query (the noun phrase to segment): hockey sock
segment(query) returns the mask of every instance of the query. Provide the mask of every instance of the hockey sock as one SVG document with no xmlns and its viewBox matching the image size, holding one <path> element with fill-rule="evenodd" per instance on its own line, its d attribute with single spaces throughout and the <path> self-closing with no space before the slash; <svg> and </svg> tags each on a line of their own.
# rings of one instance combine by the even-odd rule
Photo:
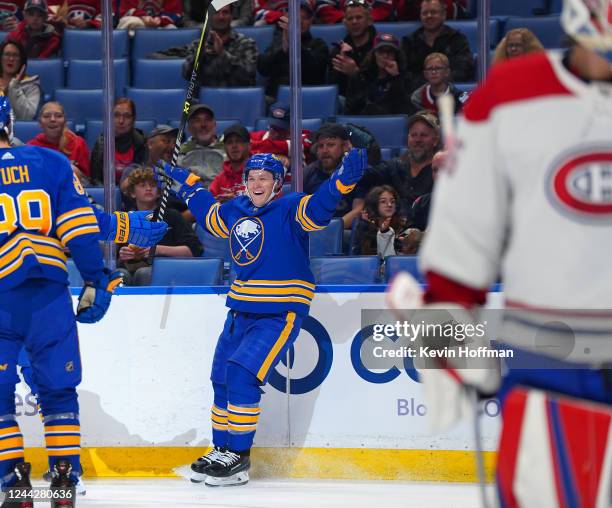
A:
<svg viewBox="0 0 612 508">
<path fill-rule="evenodd" d="M 213 382 L 214 402 L 211 411 L 212 433 L 212 438 L 214 446 L 223 448 L 227 447 L 228 431 L 227 392 L 227 386 L 222 384 Z"/>
<path fill-rule="evenodd" d="M 240 365 L 229 361 L 227 369 L 228 411 L 228 428 L 229 432 L 227 448 L 235 452 L 243 452 L 251 448 L 255 434 L 260 412 L 259 404 L 261 397 L 260 384 L 256 376 Z"/>
<path fill-rule="evenodd" d="M 15 482 L 16 478 L 13 472 L 15 465 L 24 461 L 23 437 L 20 430 L 14 415 L 4 415 L 0 417 L 0 482 L 2 488 L 10 486 Z"/>
<path fill-rule="evenodd" d="M 80 426 L 78 415 L 74 413 L 66 413 L 62 414 L 48 415 L 43 418 L 45 433 L 45 442 L 48 454 L 50 471 L 53 471 L 54 466 L 59 460 L 64 459 L 69 460 L 72 466 L 72 473 L 76 480 L 82 473 L 80 461 Z"/>
</svg>

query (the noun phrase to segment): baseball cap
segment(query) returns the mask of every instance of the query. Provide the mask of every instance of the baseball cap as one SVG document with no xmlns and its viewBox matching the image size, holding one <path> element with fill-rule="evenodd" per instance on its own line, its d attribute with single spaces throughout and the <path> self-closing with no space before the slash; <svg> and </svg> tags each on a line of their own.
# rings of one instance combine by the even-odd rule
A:
<svg viewBox="0 0 612 508">
<path fill-rule="evenodd" d="M 321 138 L 338 138 L 344 140 L 350 140 L 350 134 L 348 130 L 344 125 L 336 123 L 325 123 L 316 131 L 315 136 L 315 141 L 317 141 Z"/>
<path fill-rule="evenodd" d="M 424 122 L 435 130 L 439 132 L 439 121 L 436 115 L 428 111 L 423 110 L 418 112 L 411 116 L 408 120 L 408 129 L 410 129 L 414 123 L 420 121 Z"/>
<path fill-rule="evenodd" d="M 371 8 L 370 3 L 366 0 L 348 0 L 344 5 L 345 10 L 349 7 L 356 7 L 360 6 L 369 9 Z"/>
<path fill-rule="evenodd" d="M 48 8 L 46 0 L 27 0 L 24 7 L 24 11 L 33 10 L 38 10 L 46 14 L 48 13 Z"/>
<path fill-rule="evenodd" d="M 188 116 L 188 120 L 190 120 L 196 113 L 200 111 L 207 111 L 214 120 L 215 116 L 213 109 L 209 106 L 205 104 L 193 104 L 195 105 L 191 105 L 190 110 Z"/>
<path fill-rule="evenodd" d="M 223 134 L 224 139 L 227 139 L 231 135 L 235 135 L 239 137 L 242 141 L 246 142 L 250 142 L 250 135 L 247 129 L 242 125 L 238 123 L 233 124 L 226 128 Z"/>
<path fill-rule="evenodd" d="M 146 138 L 147 140 L 163 134 L 174 134 L 174 135 L 178 134 L 178 128 L 174 128 L 168 125 L 164 124 L 159 124 L 147 134 Z"/>
<path fill-rule="evenodd" d="M 290 106 L 285 103 L 278 102 L 273 104 L 270 108 L 270 116 L 269 125 L 271 125 L 285 130 L 289 130 L 290 126 Z"/>
<path fill-rule="evenodd" d="M 393 34 L 387 33 L 378 33 L 374 39 L 373 44 L 373 49 L 376 50 L 382 47 L 387 46 L 399 51 L 400 44 L 399 40 Z"/>
</svg>

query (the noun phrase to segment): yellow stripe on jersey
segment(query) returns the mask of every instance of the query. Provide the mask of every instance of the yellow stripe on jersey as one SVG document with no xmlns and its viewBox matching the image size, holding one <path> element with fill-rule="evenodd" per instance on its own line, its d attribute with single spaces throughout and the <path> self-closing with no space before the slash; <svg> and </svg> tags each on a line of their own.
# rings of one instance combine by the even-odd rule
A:
<svg viewBox="0 0 612 508">
<path fill-rule="evenodd" d="M 66 257 L 59 242 L 55 239 L 27 233 L 20 233 L 0 248 L 0 278 L 6 277 L 17 270 L 22 265 L 25 258 L 30 255 L 35 256 L 38 262 L 42 264 L 52 265 L 67 271 L 66 264 Z"/>
<path fill-rule="evenodd" d="M 299 303 L 307 305 L 311 305 L 311 300 L 304 297 L 273 297 L 263 296 L 259 297 L 251 296 L 244 296 L 230 291 L 228 294 L 229 297 L 235 300 L 244 301 L 248 301 L 264 303 Z"/>
<path fill-rule="evenodd" d="M 269 286 L 277 286 L 281 287 L 290 286 L 297 286 L 301 285 L 314 291 L 316 287 L 313 283 L 303 280 L 298 279 L 280 280 L 271 280 L 249 279 L 248 281 L 244 281 L 237 279 L 233 283 L 241 286 L 245 285 L 252 286 L 264 285 Z"/>
<path fill-rule="evenodd" d="M 72 239 L 78 236 L 86 234 L 95 234 L 99 233 L 99 229 L 97 221 L 91 209 L 87 209 L 87 212 L 81 212 L 77 217 L 68 217 L 64 214 L 65 219 L 60 224 L 59 220 L 56 224 L 56 234 L 60 241 L 65 245 Z M 78 210 L 83 210 L 82 208 Z"/>
<path fill-rule="evenodd" d="M 266 287 L 251 287 L 249 286 L 245 287 L 232 285 L 231 290 L 237 293 L 243 294 L 254 295 L 300 295 L 308 297 L 310 299 L 314 298 L 314 292 L 312 291 L 296 287 L 264 288 Z"/>
<path fill-rule="evenodd" d="M 229 231 L 219 214 L 220 203 L 214 203 L 210 208 L 207 214 L 205 219 L 206 225 L 208 231 L 215 236 L 222 238 L 229 238 Z"/>
<path fill-rule="evenodd" d="M 59 216 L 56 221 L 56 227 L 58 227 L 64 222 L 71 219 L 84 214 L 93 214 L 91 207 L 80 207 L 82 208 L 77 208 L 69 211 Z"/>
<path fill-rule="evenodd" d="M 287 341 L 294 327 L 294 323 L 296 315 L 295 312 L 287 312 L 286 323 L 279 337 L 265 359 L 257 374 L 257 377 L 260 381 L 264 380 L 273 361 Z"/>
<path fill-rule="evenodd" d="M 308 217 L 306 213 L 306 209 L 308 202 L 313 195 L 308 195 L 303 197 L 302 197 L 297 208 L 295 220 L 299 223 L 303 230 L 310 232 L 320 230 L 325 228 L 325 226 L 321 226 L 316 224 L 312 219 Z"/>
</svg>

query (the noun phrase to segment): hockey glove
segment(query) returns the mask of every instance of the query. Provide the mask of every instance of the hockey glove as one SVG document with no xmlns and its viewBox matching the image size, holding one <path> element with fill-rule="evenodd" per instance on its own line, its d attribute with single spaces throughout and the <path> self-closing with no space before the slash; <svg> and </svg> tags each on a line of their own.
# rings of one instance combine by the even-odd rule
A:
<svg viewBox="0 0 612 508">
<path fill-rule="evenodd" d="M 347 194 L 351 192 L 364 173 L 368 165 L 367 158 L 367 153 L 365 149 L 352 148 L 349 152 L 346 153 L 339 168 L 337 168 L 330 178 L 330 182 L 332 189 L 332 193 L 336 194 Z"/>
<path fill-rule="evenodd" d="M 136 245 L 142 247 L 149 247 L 155 245 L 163 238 L 167 231 L 168 227 L 167 223 L 163 222 L 150 222 L 153 215 L 151 211 L 135 211 L 133 212 L 116 212 L 110 216 L 109 231 L 106 240 L 118 243 L 127 243 Z"/>
<path fill-rule="evenodd" d="M 123 282 L 122 275 L 119 271 L 111 272 L 105 268 L 103 278 L 96 282 L 88 282 L 86 281 L 79 296 L 76 319 L 80 323 L 94 323 L 102 319 L 109 307 L 114 290 Z"/>
<path fill-rule="evenodd" d="M 178 167 L 173 167 L 166 162 L 160 160 L 154 168 L 154 174 L 158 185 L 162 190 L 165 185 L 169 185 L 170 191 L 184 201 L 187 201 L 197 190 L 202 189 L 199 177 L 195 174 L 186 169 Z"/>
</svg>

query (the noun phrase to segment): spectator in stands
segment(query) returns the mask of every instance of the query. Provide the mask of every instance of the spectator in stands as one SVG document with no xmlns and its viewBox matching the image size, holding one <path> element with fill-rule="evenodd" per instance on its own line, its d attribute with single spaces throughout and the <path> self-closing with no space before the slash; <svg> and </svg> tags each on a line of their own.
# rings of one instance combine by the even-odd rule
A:
<svg viewBox="0 0 612 508">
<path fill-rule="evenodd" d="M 242 125 L 237 123 L 227 127 L 223 134 L 224 147 L 227 159 L 223 164 L 223 169 L 213 180 L 208 189 L 219 202 L 225 202 L 244 193 L 243 170 L 246 162 L 250 155 L 251 148 L 250 141 L 250 135 L 247 129 Z"/>
<path fill-rule="evenodd" d="M 159 0 L 155 1 L 147 0 L 121 0 L 119 8 L 119 21 L 117 27 L 119 29 L 129 29 L 131 30 L 145 28 L 164 28 L 168 29 L 182 26 L 183 10 L 182 0 Z"/>
<path fill-rule="evenodd" d="M 278 102 L 274 104 L 270 107 L 270 118 L 267 130 L 257 131 L 251 133 L 251 153 L 271 153 L 277 155 L 282 161 L 286 168 L 290 168 L 290 108 L 288 104 Z M 311 163 L 311 151 L 310 130 L 302 130 L 303 153 L 306 161 Z M 285 181 L 290 181 L 287 177 Z"/>
<path fill-rule="evenodd" d="M 339 96 L 345 96 L 349 78 L 357 76 L 366 56 L 373 46 L 373 42 L 376 35 L 376 30 L 373 24 L 370 5 L 366 0 L 349 0 L 344 7 L 344 17 L 343 22 L 348 33 L 341 42 L 334 43 L 331 53 L 331 62 L 329 76 L 329 81 L 338 85 Z"/>
<path fill-rule="evenodd" d="M 130 98 L 122 97 L 115 101 L 113 112 L 113 118 L 115 137 L 115 181 L 119 184 L 123 171 L 132 164 L 142 164 L 146 162 L 147 152 L 145 134 L 139 129 L 135 128 L 136 110 L 134 102 Z M 95 185 L 103 185 L 103 157 L 104 143 L 103 134 L 100 134 L 94 145 L 91 155 L 91 169 L 92 179 Z"/>
<path fill-rule="evenodd" d="M 65 28 L 76 29 L 101 29 L 101 0 L 49 0 L 49 6 L 52 11 L 55 7 L 55 12 L 51 19 L 54 22 L 63 24 Z"/>
<path fill-rule="evenodd" d="M 409 131 L 407 140 L 408 150 L 405 154 L 398 158 L 382 162 L 367 172 L 356 190 L 358 197 L 362 197 L 367 190 L 380 185 L 389 185 L 399 192 L 400 214 L 409 217 L 414 202 L 419 196 L 431 192 L 433 187 L 432 158 L 439 145 L 440 137 L 439 124 L 436 116 L 426 111 L 421 111 L 409 118 L 408 125 Z"/>
<path fill-rule="evenodd" d="M 24 20 L 19 23 L 16 29 L 7 35 L 6 40 L 13 40 L 21 43 L 24 47 L 28 58 L 46 58 L 56 56 L 60 50 L 62 37 L 61 32 L 61 27 L 47 22 L 48 14 L 48 8 L 46 0 L 27 0 L 24 7 Z"/>
<path fill-rule="evenodd" d="M 412 21 L 419 20 L 420 10 L 422 0 L 398 0 L 396 7 L 396 16 L 398 20 L 405 21 Z M 446 19 L 455 19 L 468 17 L 467 6 L 467 0 L 443 0 L 446 14 Z"/>
<path fill-rule="evenodd" d="M 390 20 L 394 9 L 394 0 L 315 0 L 316 16 L 318 23 L 332 24 L 341 22 L 346 16 L 346 9 L 350 4 L 364 6 L 370 13 L 370 17 L 375 22 L 387 21 Z"/>
<path fill-rule="evenodd" d="M 405 68 L 405 58 L 400 47 L 399 41 L 394 35 L 386 33 L 379 33 L 375 38 L 373 48 L 366 57 L 361 70 L 357 75 L 350 78 L 348 82 L 345 110 L 347 114 L 358 115 L 377 115 L 407 113 L 411 112 L 411 107 L 409 99 L 409 85 L 404 74 Z"/>
<path fill-rule="evenodd" d="M 254 4 L 253 10 L 254 14 L 254 26 L 260 26 L 274 24 L 278 23 L 280 18 L 287 15 L 288 11 L 288 0 L 253 0 Z"/>
<path fill-rule="evenodd" d="M 411 101 L 416 111 L 421 110 L 427 110 L 437 114 L 438 110 L 437 103 L 438 98 L 444 95 L 450 94 L 454 99 L 456 112 L 460 111 L 463 105 L 468 100 L 468 94 L 456 88 L 453 84 L 449 82 L 450 76 L 450 67 L 448 58 L 442 53 L 431 53 L 425 58 L 424 67 L 424 76 L 427 82 L 412 93 Z"/>
<path fill-rule="evenodd" d="M 431 192 L 419 196 L 414 202 L 411 210 L 410 223 L 410 227 L 418 230 L 424 232 L 427 228 L 429 216 L 431 197 Z M 447 155 L 447 151 L 438 151 L 434 156 L 431 163 L 432 169 L 432 175 L 434 182 L 440 169 L 444 166 Z"/>
<path fill-rule="evenodd" d="M 323 40 L 312 36 L 309 30 L 312 24 L 313 10 L 308 0 L 301 0 L 300 18 L 301 38 L 301 72 L 303 85 L 319 85 L 325 83 L 329 52 L 327 46 Z M 288 31 L 288 16 L 283 16 L 278 19 L 278 26 L 271 44 L 264 53 L 259 55 L 257 61 L 257 69 L 261 75 L 268 78 L 266 88 L 269 103 L 275 102 L 278 86 L 282 84 L 289 84 Z"/>
<path fill-rule="evenodd" d="M 231 3 L 232 15 L 231 27 L 249 26 L 253 25 L 254 19 L 254 4 L 253 0 L 238 0 Z M 200 0 L 183 0 L 184 6 L 184 11 L 186 15 L 184 22 L 185 26 L 196 26 L 201 27 L 204 20 L 204 11 Z"/>
<path fill-rule="evenodd" d="M 201 255 L 203 250 L 199 240 L 190 227 L 176 210 L 167 207 L 164 218 L 169 225 L 168 232 L 155 248 L 155 256 L 174 257 L 197 257 Z M 139 168 L 132 172 L 128 178 L 128 193 L 135 203 L 134 209 L 141 211 L 149 210 L 154 211 L 158 206 L 159 192 L 153 175 L 153 171 L 149 168 Z M 150 249 L 124 245 L 119 249 L 118 256 L 121 268 L 131 276 L 128 282 L 139 285 L 150 283 L 151 269 L 147 261 Z"/>
<path fill-rule="evenodd" d="M 31 120 L 35 118 L 41 101 L 42 91 L 39 75 L 27 76 L 27 56 L 24 48 L 19 42 L 7 40 L 0 44 L 0 90 L 1 94 L 8 97 L 16 120 Z"/>
<path fill-rule="evenodd" d="M 345 153 L 352 148 L 349 132 L 343 125 L 335 123 L 326 123 L 315 133 L 315 149 L 317 160 L 304 168 L 303 183 L 303 191 L 307 194 L 313 194 L 322 183 L 327 181 L 332 173 L 340 164 Z M 359 216 L 363 208 L 363 198 L 355 199 L 358 190 L 353 190 L 351 193 L 344 195 L 342 200 L 338 203 L 334 216 L 342 218 L 345 229 L 350 229 L 354 219 Z"/>
<path fill-rule="evenodd" d="M 188 118 L 187 129 L 192 138 L 182 145 L 178 162 L 180 166 L 189 168 L 200 176 L 202 185 L 207 189 L 215 176 L 221 172 L 225 153 L 222 145 L 216 136 L 216 122 L 214 112 L 210 107 L 204 104 L 196 104 L 191 107 Z"/>
<path fill-rule="evenodd" d="M 407 69 L 414 81 L 413 90 L 424 83 L 423 72 L 424 60 L 428 54 L 436 52 L 445 54 L 450 61 L 451 81 L 456 82 L 466 82 L 473 81 L 475 77 L 475 66 L 473 56 L 467 38 L 460 32 L 444 24 L 446 13 L 441 0 L 422 0 L 420 18 L 422 26 L 410 35 L 402 39 L 402 46 L 407 59 Z"/>
<path fill-rule="evenodd" d="M 498 63 L 502 61 L 534 52 L 543 51 L 544 47 L 536 36 L 528 28 L 519 28 L 508 31 L 497 46 L 494 53 L 492 64 Z"/>
<path fill-rule="evenodd" d="M 19 17 L 24 5 L 24 0 L 14 0 L 10 1 L 4 1 L 0 2 L 0 31 L 10 32 L 16 29 L 19 23 Z"/>
<path fill-rule="evenodd" d="M 51 149 L 63 153 L 70 161 L 74 171 L 84 185 L 90 184 L 91 179 L 89 151 L 85 140 L 70 130 L 66 124 L 65 110 L 61 104 L 57 102 L 48 102 L 42 106 L 39 115 L 39 122 L 42 132 L 32 139 L 27 144 Z"/>
</svg>

